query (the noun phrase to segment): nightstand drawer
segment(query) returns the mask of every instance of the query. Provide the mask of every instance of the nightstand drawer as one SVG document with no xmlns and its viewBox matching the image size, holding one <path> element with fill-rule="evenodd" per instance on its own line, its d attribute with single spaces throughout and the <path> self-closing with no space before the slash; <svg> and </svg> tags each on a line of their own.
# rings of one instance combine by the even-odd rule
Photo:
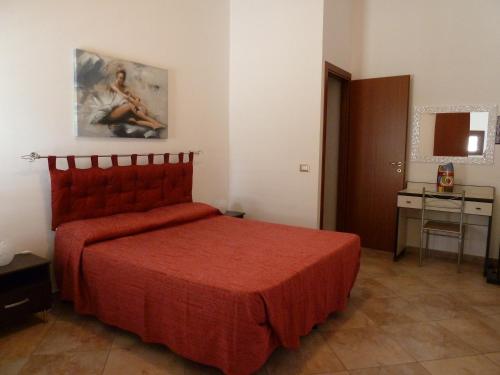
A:
<svg viewBox="0 0 500 375">
<path fill-rule="evenodd" d="M 51 287 L 49 282 L 44 281 L 32 285 L 19 287 L 0 295 L 0 320 L 16 316 L 27 313 L 33 313 L 48 309 L 51 307 Z"/>
</svg>

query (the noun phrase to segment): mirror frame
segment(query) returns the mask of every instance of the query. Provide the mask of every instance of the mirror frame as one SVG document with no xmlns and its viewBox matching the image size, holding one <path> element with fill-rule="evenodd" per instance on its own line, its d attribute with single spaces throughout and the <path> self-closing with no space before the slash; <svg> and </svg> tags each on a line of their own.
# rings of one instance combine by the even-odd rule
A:
<svg viewBox="0 0 500 375">
<path fill-rule="evenodd" d="M 449 105 L 447 106 L 415 106 L 411 132 L 411 150 L 410 161 L 434 163 L 445 163 L 449 162 L 465 164 L 494 164 L 494 155 L 495 139 L 497 116 L 497 105 Z M 420 150 L 420 127 L 421 119 L 423 114 L 449 113 L 460 113 L 463 112 L 489 112 L 488 122 L 487 139 L 484 151 L 483 156 L 463 157 L 443 156 L 423 155 Z"/>
</svg>

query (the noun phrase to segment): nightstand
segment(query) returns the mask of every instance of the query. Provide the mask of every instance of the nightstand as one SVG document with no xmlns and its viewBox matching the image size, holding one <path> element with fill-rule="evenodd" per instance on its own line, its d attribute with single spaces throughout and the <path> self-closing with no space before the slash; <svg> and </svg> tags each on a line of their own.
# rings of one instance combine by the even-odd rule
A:
<svg viewBox="0 0 500 375">
<path fill-rule="evenodd" d="M 236 211 L 231 211 L 229 210 L 224 213 L 225 216 L 228 216 L 236 218 L 244 218 L 245 213 L 244 212 Z"/>
<path fill-rule="evenodd" d="M 49 267 L 50 263 L 48 260 L 30 253 L 28 254 L 17 254 L 11 263 L 5 266 L 0 266 L 0 322 L 29 313 L 44 312 L 44 319 L 47 310 L 51 308 L 52 303 L 50 273 Z"/>
</svg>

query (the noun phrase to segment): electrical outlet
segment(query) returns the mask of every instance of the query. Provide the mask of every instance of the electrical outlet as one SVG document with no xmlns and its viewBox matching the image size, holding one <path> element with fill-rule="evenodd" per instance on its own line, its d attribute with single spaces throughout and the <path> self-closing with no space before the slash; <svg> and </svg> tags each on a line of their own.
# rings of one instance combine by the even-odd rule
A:
<svg viewBox="0 0 500 375">
<path fill-rule="evenodd" d="M 300 172 L 309 172 L 310 170 L 310 168 L 308 164 L 300 164 L 299 169 Z"/>
</svg>

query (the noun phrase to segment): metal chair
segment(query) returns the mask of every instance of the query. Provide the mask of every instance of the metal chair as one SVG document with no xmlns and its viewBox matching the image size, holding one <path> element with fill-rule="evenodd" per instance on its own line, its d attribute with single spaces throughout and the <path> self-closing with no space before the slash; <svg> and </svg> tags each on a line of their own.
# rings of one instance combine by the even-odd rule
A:
<svg viewBox="0 0 500 375">
<path fill-rule="evenodd" d="M 451 237 L 456 237 L 458 240 L 458 249 L 457 270 L 459 273 L 463 257 L 464 235 L 465 226 L 463 221 L 465 204 L 465 191 L 460 194 L 429 192 L 424 187 L 422 191 L 421 229 L 419 256 L 419 266 L 422 266 L 423 262 L 424 252 L 429 257 L 430 251 L 428 248 L 429 234 Z M 444 221 L 428 220 L 425 213 L 433 208 L 432 207 L 436 208 L 439 204 L 440 209 L 445 208 L 447 212 L 458 213 L 460 218 L 459 222 Z M 424 240 L 425 235 L 425 246 L 423 248 Z"/>
</svg>

